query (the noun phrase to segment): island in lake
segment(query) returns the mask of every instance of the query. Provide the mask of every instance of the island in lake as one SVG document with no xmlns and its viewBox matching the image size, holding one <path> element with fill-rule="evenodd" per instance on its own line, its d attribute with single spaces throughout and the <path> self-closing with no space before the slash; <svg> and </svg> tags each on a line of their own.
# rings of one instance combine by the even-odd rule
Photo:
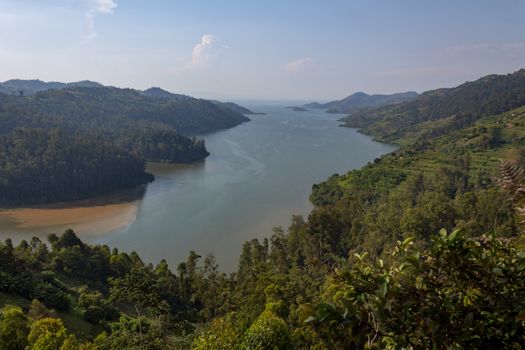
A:
<svg viewBox="0 0 525 350">
<path fill-rule="evenodd" d="M 298 106 L 290 106 L 285 108 L 287 108 L 287 109 L 297 112 L 304 112 L 308 111 L 308 109 Z"/>
</svg>

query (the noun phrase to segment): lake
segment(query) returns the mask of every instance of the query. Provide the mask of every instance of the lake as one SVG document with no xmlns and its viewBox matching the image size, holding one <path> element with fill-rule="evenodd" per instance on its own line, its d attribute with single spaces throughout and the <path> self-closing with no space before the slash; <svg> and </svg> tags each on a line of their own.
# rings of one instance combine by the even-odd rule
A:
<svg viewBox="0 0 525 350">
<path fill-rule="evenodd" d="M 211 155 L 202 162 L 189 165 L 152 164 L 147 167 L 157 176 L 154 182 L 139 190 L 83 201 L 4 211 L 0 213 L 1 238 L 13 237 L 15 241 L 38 233 L 59 232 L 68 227 L 75 229 L 83 240 L 92 243 L 106 244 L 124 251 L 136 250 L 145 261 L 156 263 L 164 257 L 174 271 L 178 263 L 185 260 L 191 249 L 203 256 L 213 252 L 223 271 L 234 271 L 243 243 L 247 240 L 269 236 L 274 226 L 287 226 L 293 214 L 307 215 L 312 207 L 308 199 L 313 184 L 324 180 L 334 173 L 342 173 L 362 166 L 383 154 L 394 150 L 392 146 L 378 143 L 352 129 L 339 127 L 337 120 L 341 115 L 328 114 L 318 110 L 298 112 L 276 105 L 248 106 L 267 115 L 252 115 L 251 121 L 230 129 L 202 136 Z"/>
</svg>

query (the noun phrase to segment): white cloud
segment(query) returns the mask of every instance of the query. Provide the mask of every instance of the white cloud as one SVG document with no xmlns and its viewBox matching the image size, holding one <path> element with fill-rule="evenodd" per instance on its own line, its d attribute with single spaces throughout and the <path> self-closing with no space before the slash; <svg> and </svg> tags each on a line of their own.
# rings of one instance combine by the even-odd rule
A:
<svg viewBox="0 0 525 350">
<path fill-rule="evenodd" d="M 89 33 L 87 38 L 91 39 L 95 38 L 97 35 L 94 29 L 94 20 L 97 15 L 102 15 L 113 14 L 118 5 L 117 4 L 116 0 L 92 0 L 91 5 L 86 15 L 86 20 L 88 28 Z"/>
<path fill-rule="evenodd" d="M 293 73 L 298 72 L 303 70 L 308 66 L 313 63 L 313 59 L 309 57 L 305 57 L 303 58 L 297 59 L 287 63 L 284 67 L 285 71 Z"/>
<path fill-rule="evenodd" d="M 216 41 L 216 37 L 207 33 L 206 35 L 203 35 L 200 42 L 194 46 L 192 53 L 192 57 L 191 61 L 187 64 L 187 68 L 202 67 L 209 65 L 213 54 L 213 49 L 215 45 Z"/>
</svg>

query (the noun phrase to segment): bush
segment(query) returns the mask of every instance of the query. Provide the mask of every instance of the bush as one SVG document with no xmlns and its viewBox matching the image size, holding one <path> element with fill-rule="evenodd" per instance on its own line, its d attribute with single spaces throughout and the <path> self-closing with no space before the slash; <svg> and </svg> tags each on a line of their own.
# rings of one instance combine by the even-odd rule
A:
<svg viewBox="0 0 525 350">
<path fill-rule="evenodd" d="M 274 314 L 270 311 L 266 310 L 259 317 L 251 326 L 247 331 L 244 338 L 244 345 L 247 350 L 285 350 L 294 349 L 288 327 L 284 321 L 284 320 Z"/>
</svg>

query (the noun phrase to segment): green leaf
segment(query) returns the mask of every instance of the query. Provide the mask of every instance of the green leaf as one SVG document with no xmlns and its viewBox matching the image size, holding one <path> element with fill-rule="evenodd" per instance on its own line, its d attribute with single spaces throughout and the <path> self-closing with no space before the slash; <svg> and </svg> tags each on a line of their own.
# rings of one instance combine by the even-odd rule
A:
<svg viewBox="0 0 525 350">
<path fill-rule="evenodd" d="M 387 292 L 388 288 L 387 282 L 386 280 L 382 280 L 380 284 L 378 292 L 380 297 L 384 298 Z"/>
</svg>

